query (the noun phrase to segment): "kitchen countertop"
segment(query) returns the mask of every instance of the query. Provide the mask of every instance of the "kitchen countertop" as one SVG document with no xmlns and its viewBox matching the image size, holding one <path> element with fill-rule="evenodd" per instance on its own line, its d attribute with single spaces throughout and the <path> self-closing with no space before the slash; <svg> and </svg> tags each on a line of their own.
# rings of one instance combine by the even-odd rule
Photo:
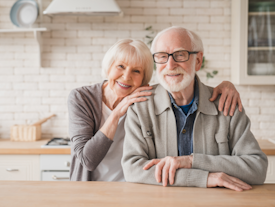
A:
<svg viewBox="0 0 275 207">
<path fill-rule="evenodd" d="M 18 206 L 22 207 L 29 206 L 37 206 L 41 207 L 56 206 L 72 207 L 79 206 L 95 206 L 100 207 L 107 206 L 132 207 L 136 206 L 151 207 L 171 206 L 175 207 L 180 206 L 197 206 L 210 207 L 217 206 L 221 207 L 226 206 L 232 206 L 236 207 L 247 206 L 251 207 L 258 206 L 270 207 L 275 205 L 275 184 L 255 185 L 250 191 L 238 192 L 223 188 L 208 188 L 180 187 L 166 187 L 142 184 L 138 184 L 122 182 L 82 182 L 58 181 L 54 182 L 44 181 L 0 181 L 0 190 L 1 206 Z"/>
<path fill-rule="evenodd" d="M 27 155 L 36 154 L 71 154 L 70 152 L 70 148 L 41 148 L 41 144 L 42 145 L 46 144 L 49 140 L 50 139 L 44 139 L 33 142 L 18 142 L 10 141 L 10 139 L 0 139 L 0 154 L 29 154 Z M 258 140 L 258 142 L 261 148 L 266 155 L 275 155 L 275 144 L 270 142 L 267 140 Z"/>
<path fill-rule="evenodd" d="M 42 139 L 37 141 L 31 142 L 22 142 L 10 141 L 10 139 L 0 139 L 0 154 L 12 155 L 21 154 L 29 155 L 46 154 L 71 154 L 69 146 L 68 148 L 41 148 L 41 145 L 43 145 L 47 143 L 50 139 Z"/>
</svg>

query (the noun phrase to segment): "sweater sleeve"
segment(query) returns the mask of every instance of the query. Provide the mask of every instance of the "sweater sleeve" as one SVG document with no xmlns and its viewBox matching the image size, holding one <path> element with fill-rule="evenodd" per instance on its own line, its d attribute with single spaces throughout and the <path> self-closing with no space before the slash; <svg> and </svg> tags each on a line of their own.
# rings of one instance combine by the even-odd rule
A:
<svg viewBox="0 0 275 207">
<path fill-rule="evenodd" d="M 218 155 L 194 154 L 193 157 L 193 163 L 192 168 L 197 169 L 205 170 L 211 172 L 223 172 L 229 175 L 240 179 L 245 182 L 249 184 L 263 184 L 265 180 L 267 169 L 267 165 L 268 163 L 266 155 L 262 152 L 259 146 L 257 141 L 250 130 L 250 121 L 243 109 L 243 112 L 239 112 L 236 106 L 236 109 L 234 115 L 230 120 L 228 137 L 220 137 L 221 141 L 224 141 L 224 143 L 219 143 L 223 145 L 228 145 L 230 150 L 229 155 Z"/>
<path fill-rule="evenodd" d="M 68 101 L 69 123 L 69 133 L 72 144 L 72 148 L 71 149 L 83 167 L 90 171 L 95 170 L 98 165 L 103 159 L 107 153 L 113 141 L 109 139 L 100 131 L 95 131 L 95 118 L 91 109 L 93 107 L 93 103 L 82 94 L 76 88 L 69 94 Z"/>
</svg>

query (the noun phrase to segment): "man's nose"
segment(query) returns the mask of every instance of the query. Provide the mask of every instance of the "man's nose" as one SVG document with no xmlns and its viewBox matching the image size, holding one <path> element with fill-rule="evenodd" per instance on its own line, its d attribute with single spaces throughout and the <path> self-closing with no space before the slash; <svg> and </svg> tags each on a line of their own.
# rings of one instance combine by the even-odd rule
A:
<svg viewBox="0 0 275 207">
<path fill-rule="evenodd" d="M 177 68 L 177 62 L 174 61 L 176 60 L 174 60 L 172 55 L 171 54 L 168 58 L 168 60 L 166 64 L 166 66 L 168 70 L 173 70 L 176 66 Z"/>
</svg>

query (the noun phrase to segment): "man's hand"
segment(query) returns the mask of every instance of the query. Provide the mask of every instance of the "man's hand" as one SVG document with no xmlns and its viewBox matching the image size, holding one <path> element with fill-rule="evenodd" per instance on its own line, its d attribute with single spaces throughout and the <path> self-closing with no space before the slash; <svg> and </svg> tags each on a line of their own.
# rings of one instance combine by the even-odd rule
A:
<svg viewBox="0 0 275 207">
<path fill-rule="evenodd" d="M 253 188 L 252 187 L 244 182 L 234 177 L 233 177 L 221 172 L 222 173 L 209 173 L 207 181 L 207 187 L 215 187 L 219 186 L 220 187 L 224 187 L 237 191 L 249 190 Z"/>
<path fill-rule="evenodd" d="M 218 106 L 219 111 L 222 111 L 224 108 L 224 115 L 226 116 L 228 115 L 229 107 L 230 109 L 230 116 L 233 116 L 237 103 L 238 103 L 239 110 L 241 113 L 242 109 L 242 104 L 239 93 L 238 92 L 232 83 L 228 81 L 223 81 L 222 83 L 215 88 L 214 88 L 212 96 L 212 97 L 208 100 L 213 101 L 217 98 L 220 93 L 221 95 L 219 102 L 219 108 Z"/>
<path fill-rule="evenodd" d="M 186 156 L 172 157 L 168 156 L 164 158 L 160 159 L 154 159 L 152 160 L 143 167 L 143 170 L 147 170 L 153 166 L 156 165 L 155 174 L 156 181 L 160 183 L 162 180 L 163 186 L 167 186 L 169 180 L 170 185 L 174 185 L 174 180 L 175 174 L 177 169 L 182 168 L 191 168 L 192 166 L 193 157 L 192 155 L 190 156 Z"/>
</svg>

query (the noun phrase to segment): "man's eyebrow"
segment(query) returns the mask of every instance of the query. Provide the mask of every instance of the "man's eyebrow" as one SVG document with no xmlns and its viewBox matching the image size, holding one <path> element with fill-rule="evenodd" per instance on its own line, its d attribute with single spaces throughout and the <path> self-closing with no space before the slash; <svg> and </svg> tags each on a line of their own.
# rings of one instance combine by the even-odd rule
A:
<svg viewBox="0 0 275 207">
<path fill-rule="evenodd" d="M 182 50 L 186 50 L 186 48 L 175 48 L 177 49 L 173 50 L 173 52 L 181 51 Z M 155 52 L 158 53 L 168 53 L 165 51 L 157 51 L 159 52 Z"/>
<path fill-rule="evenodd" d="M 186 50 L 186 48 L 178 48 L 173 51 L 175 52 L 183 50 Z"/>
</svg>

